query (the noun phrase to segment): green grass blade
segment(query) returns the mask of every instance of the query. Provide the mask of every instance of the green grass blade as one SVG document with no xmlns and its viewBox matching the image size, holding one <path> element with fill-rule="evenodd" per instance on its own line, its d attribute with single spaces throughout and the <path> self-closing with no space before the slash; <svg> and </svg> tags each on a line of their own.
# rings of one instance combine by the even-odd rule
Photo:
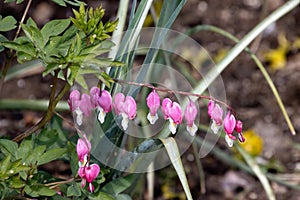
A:
<svg viewBox="0 0 300 200">
<path fill-rule="evenodd" d="M 275 200 L 275 196 L 268 180 L 265 174 L 264 174 L 259 166 L 251 156 L 243 149 L 238 145 L 235 145 L 239 152 L 243 157 L 252 170 L 260 181 L 263 186 L 265 190 L 269 200 Z"/>
<path fill-rule="evenodd" d="M 191 194 L 186 176 L 181 160 L 180 155 L 177 144 L 174 138 L 170 137 L 169 138 L 161 139 L 160 139 L 164 145 L 166 149 L 170 159 L 175 169 L 180 180 L 186 195 L 188 200 L 192 200 L 193 199 Z"/>
</svg>

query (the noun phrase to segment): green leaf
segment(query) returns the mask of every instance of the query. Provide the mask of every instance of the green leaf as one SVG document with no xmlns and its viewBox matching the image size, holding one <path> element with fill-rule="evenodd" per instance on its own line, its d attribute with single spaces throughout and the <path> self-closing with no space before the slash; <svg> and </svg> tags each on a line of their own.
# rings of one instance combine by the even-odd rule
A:
<svg viewBox="0 0 300 200">
<path fill-rule="evenodd" d="M 78 157 L 76 152 L 76 148 L 75 144 L 74 144 L 70 142 L 68 142 L 68 152 L 70 160 L 70 165 L 73 176 L 75 177 L 77 173 L 78 169 Z"/>
<path fill-rule="evenodd" d="M 7 174 L 7 171 L 10 164 L 11 157 L 10 153 L 7 157 L 0 162 L 0 174 Z"/>
<path fill-rule="evenodd" d="M 25 188 L 25 193 L 30 196 L 33 197 L 48 196 L 52 196 L 56 194 L 56 191 L 45 186 L 41 185 L 30 185 L 32 186 L 26 185 Z"/>
<path fill-rule="evenodd" d="M 46 145 L 41 145 L 43 146 L 37 146 L 36 148 L 32 149 L 28 157 L 26 158 L 25 163 L 28 164 L 35 164 L 45 151 L 46 149 Z"/>
<path fill-rule="evenodd" d="M 57 36 L 62 33 L 62 32 L 66 30 L 70 23 L 70 19 L 63 19 L 59 20 L 52 20 L 44 25 L 42 29 L 41 30 L 41 34 L 42 34 L 45 41 L 43 42 L 47 43 L 50 37 L 53 36 Z"/>
<path fill-rule="evenodd" d="M 0 35 L 0 52 L 1 52 L 5 49 L 3 45 L 2 46 L 2 42 L 8 41 L 8 39 L 4 36 L 1 34 Z"/>
<path fill-rule="evenodd" d="M 65 2 L 71 5 L 76 6 L 80 6 L 80 5 L 85 3 L 83 1 L 75 0 L 72 1 L 68 0 L 64 0 Z"/>
<path fill-rule="evenodd" d="M 18 189 L 24 187 L 26 185 L 25 182 L 20 179 L 20 176 L 14 176 L 12 177 L 11 177 L 9 181 L 9 185 L 11 188 Z"/>
<path fill-rule="evenodd" d="M 8 41 L 4 41 L 6 42 L 2 42 L 2 45 L 7 48 L 12 49 L 18 52 L 23 52 L 27 54 L 28 55 L 30 55 L 30 57 L 34 57 L 36 56 L 36 52 L 34 46 L 33 47 L 32 43 L 23 41 L 19 43 L 20 42 Z"/>
<path fill-rule="evenodd" d="M 67 80 L 70 85 L 73 85 L 75 81 L 75 79 L 79 70 L 80 67 L 78 66 L 73 65 L 71 66 L 70 66 L 68 70 L 69 70 L 68 76 Z"/>
<path fill-rule="evenodd" d="M 49 162 L 62 157 L 67 151 L 67 149 L 65 148 L 58 148 L 56 149 L 52 149 L 48 151 L 47 151 L 39 158 L 38 159 L 38 165 L 41 165 Z"/>
<path fill-rule="evenodd" d="M 8 16 L 0 20 L 0 33 L 1 31 L 4 32 L 9 31 L 15 28 L 16 28 L 16 24 L 17 22 L 13 16 Z"/>
<path fill-rule="evenodd" d="M 116 196 L 116 200 L 132 200 L 132 199 L 129 195 L 125 194 L 120 194 Z"/>
<path fill-rule="evenodd" d="M 88 89 L 88 86 L 86 82 L 84 77 L 79 73 L 78 73 L 75 80 L 76 80 L 77 83 L 85 89 Z"/>
<path fill-rule="evenodd" d="M 62 0 L 52 0 L 52 2 L 53 2 L 61 6 L 62 6 L 66 7 L 66 3 Z"/>
<path fill-rule="evenodd" d="M 92 196 L 93 195 L 89 196 L 89 199 L 92 200 L 100 200 L 98 199 L 105 200 L 117 200 L 110 195 L 106 193 L 102 192 L 98 192 L 98 193 Z"/>
<path fill-rule="evenodd" d="M 24 162 L 26 157 L 27 159 L 28 154 L 29 154 L 33 147 L 32 145 L 32 141 L 28 139 L 24 139 L 21 143 L 19 148 L 18 149 L 16 153 L 16 159 L 23 159 Z"/>
<path fill-rule="evenodd" d="M 181 161 L 180 155 L 177 144 L 174 138 L 170 137 L 169 137 L 165 139 L 160 139 L 164 145 L 166 149 L 173 166 L 175 169 L 180 180 L 186 195 L 188 200 L 192 200 L 193 199 L 192 197 L 188 183 L 184 169 L 184 168 Z"/>
<path fill-rule="evenodd" d="M 67 195 L 68 197 L 75 196 L 81 196 L 81 189 L 79 183 L 73 182 L 71 186 L 68 187 L 67 191 Z"/>
<path fill-rule="evenodd" d="M 0 149 L 2 153 L 6 156 L 9 156 L 9 154 L 13 156 L 15 159 L 15 154 L 18 148 L 18 144 L 17 143 L 7 139 L 0 139 Z"/>
<path fill-rule="evenodd" d="M 130 187 L 131 186 L 133 181 L 136 179 L 136 175 L 134 174 L 129 174 L 129 175 L 115 179 L 105 185 L 101 190 L 103 192 L 105 192 L 112 195 L 116 195 L 119 194 Z"/>
<path fill-rule="evenodd" d="M 23 30 L 27 37 L 29 38 L 31 42 L 35 44 L 35 46 L 39 49 L 37 50 L 42 51 L 45 45 L 44 44 L 44 39 L 42 34 L 38 29 L 37 27 L 30 25 L 21 24 Z"/>
</svg>

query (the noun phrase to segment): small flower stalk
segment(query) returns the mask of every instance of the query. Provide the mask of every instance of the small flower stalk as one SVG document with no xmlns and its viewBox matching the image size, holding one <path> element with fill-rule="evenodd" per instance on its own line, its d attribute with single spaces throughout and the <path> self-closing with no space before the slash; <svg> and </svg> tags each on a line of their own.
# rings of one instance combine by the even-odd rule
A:
<svg viewBox="0 0 300 200">
<path fill-rule="evenodd" d="M 126 96 L 125 98 L 124 94 L 120 93 L 117 93 L 114 98 L 114 101 L 113 106 L 116 114 L 121 116 L 122 118 L 121 127 L 122 125 L 123 130 L 127 130 L 129 121 L 130 120 L 134 119 L 136 115 L 136 103 L 132 96 Z"/>
<path fill-rule="evenodd" d="M 198 128 L 195 124 L 194 122 L 197 116 L 198 111 L 196 106 L 193 101 L 190 100 L 188 104 L 185 109 L 184 113 L 184 117 L 187 124 L 186 129 L 191 136 L 195 136 L 196 131 L 197 133 Z"/>
<path fill-rule="evenodd" d="M 157 112 L 160 106 L 160 98 L 158 94 L 157 94 L 154 89 L 147 97 L 146 100 L 147 105 L 149 109 L 149 112 L 147 116 L 148 121 L 153 125 L 158 120 L 158 116 Z"/>
<path fill-rule="evenodd" d="M 173 135 L 174 133 L 175 135 L 177 128 L 177 127 L 182 121 L 182 111 L 180 105 L 176 102 L 172 102 L 169 98 L 165 98 L 162 103 L 162 111 L 165 119 L 168 120 L 169 120 L 169 129 Z"/>
<path fill-rule="evenodd" d="M 92 192 L 94 191 L 94 187 L 92 183 L 97 177 L 100 172 L 100 168 L 98 164 L 89 164 L 89 159 L 91 148 L 91 144 L 89 140 L 87 138 L 85 134 L 83 137 L 83 138 L 78 139 L 76 147 L 79 163 L 78 175 L 82 178 L 81 183 L 81 187 L 84 188 L 87 181 L 89 184 L 88 189 L 91 193 Z"/>
</svg>

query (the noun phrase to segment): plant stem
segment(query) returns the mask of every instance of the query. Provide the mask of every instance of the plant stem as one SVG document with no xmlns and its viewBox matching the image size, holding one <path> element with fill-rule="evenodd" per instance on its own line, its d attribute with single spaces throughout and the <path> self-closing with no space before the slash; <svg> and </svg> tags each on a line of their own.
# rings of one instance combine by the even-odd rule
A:
<svg viewBox="0 0 300 200">
<path fill-rule="evenodd" d="M 70 88 L 70 86 L 67 82 L 65 85 L 55 97 L 56 98 L 50 98 L 50 99 L 47 112 L 46 113 L 42 119 L 35 125 L 34 126 L 23 133 L 14 138 L 13 141 L 18 142 L 31 135 L 36 131 L 43 127 L 45 124 L 49 122 L 49 121 L 52 117 L 54 113 L 56 105 L 57 105 L 60 100 L 64 95 Z M 53 85 L 50 97 L 53 97 L 55 93 L 56 86 L 57 78 L 58 72 L 57 74 L 54 78 Z"/>
<path fill-rule="evenodd" d="M 214 98 L 214 97 L 203 95 L 193 93 L 189 92 L 182 91 L 169 89 L 168 88 L 156 87 L 150 84 L 146 83 L 142 83 L 130 81 L 120 80 L 121 79 L 112 78 L 116 83 L 123 84 L 133 85 L 135 86 L 146 87 L 157 91 L 166 92 L 172 94 L 178 94 L 188 96 L 196 96 L 194 97 L 205 99 L 212 100 L 223 105 L 233 112 L 235 115 L 235 112 L 233 108 L 224 102 Z"/>
</svg>

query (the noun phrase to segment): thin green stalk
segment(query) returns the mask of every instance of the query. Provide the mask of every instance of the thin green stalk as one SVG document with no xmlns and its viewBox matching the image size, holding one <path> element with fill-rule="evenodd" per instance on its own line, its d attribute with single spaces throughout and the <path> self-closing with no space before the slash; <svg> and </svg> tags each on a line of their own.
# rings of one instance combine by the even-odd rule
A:
<svg viewBox="0 0 300 200">
<path fill-rule="evenodd" d="M 283 115 L 292 134 L 295 135 L 296 133 L 293 125 L 287 113 L 286 109 L 274 84 L 270 76 L 265 68 L 261 62 L 254 53 L 252 53 L 250 49 L 246 47 L 245 50 L 250 56 L 253 59 L 257 66 L 260 70 L 270 87 L 280 108 Z M 239 39 L 234 36 L 231 34 L 217 27 L 209 25 L 201 25 L 193 28 L 185 33 L 189 35 L 199 31 L 204 31 L 202 30 L 211 31 L 217 33 L 226 37 L 237 43 L 239 43 Z"/>
<path fill-rule="evenodd" d="M 205 178 L 205 174 L 203 168 L 202 163 L 198 155 L 198 146 L 196 142 L 193 142 L 192 145 L 196 163 L 197 166 L 200 179 L 200 188 L 201 194 L 205 194 L 206 192 Z"/>
<path fill-rule="evenodd" d="M 238 145 L 235 145 L 239 152 L 243 157 L 254 173 L 260 181 L 264 188 L 269 199 L 270 200 L 274 200 L 276 199 L 272 189 L 268 180 L 265 174 L 264 174 L 259 166 L 251 156 L 243 149 Z"/>
<path fill-rule="evenodd" d="M 289 12 L 297 6 L 300 2 L 300 0 L 290 0 L 271 14 L 261 22 L 251 31 L 233 48 L 231 50 L 223 60 L 214 68 L 210 71 L 208 73 L 205 78 L 206 78 L 205 81 L 201 81 L 199 85 L 194 89 L 193 93 L 197 93 L 202 94 L 207 88 L 218 76 L 243 50 L 265 29 L 271 24 Z M 294 136 L 295 132 L 295 131 L 292 127 L 291 131 Z"/>
</svg>

